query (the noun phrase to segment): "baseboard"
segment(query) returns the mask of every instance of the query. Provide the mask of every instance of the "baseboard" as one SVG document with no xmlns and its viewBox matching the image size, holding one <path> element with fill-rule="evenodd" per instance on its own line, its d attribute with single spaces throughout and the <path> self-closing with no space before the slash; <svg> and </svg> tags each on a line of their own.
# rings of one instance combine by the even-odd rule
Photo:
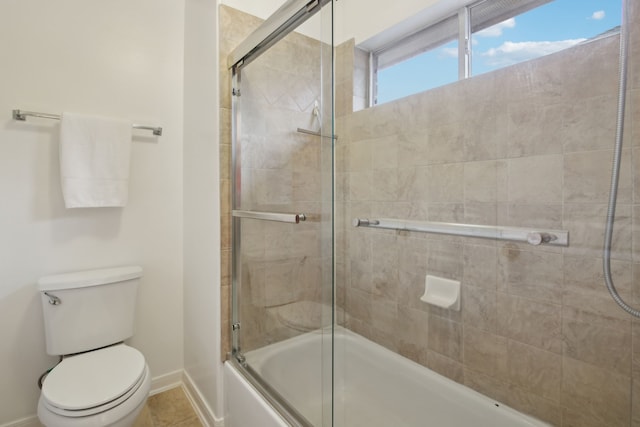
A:
<svg viewBox="0 0 640 427">
<path fill-rule="evenodd" d="M 224 418 L 217 418 L 211 408 L 206 402 L 196 385 L 186 371 L 182 371 L 182 382 L 184 390 L 198 416 L 205 427 L 224 427 Z"/>
<path fill-rule="evenodd" d="M 42 425 L 39 421 L 36 415 L 27 417 L 14 421 L 0 425 L 0 427 L 42 427 Z"/>
<path fill-rule="evenodd" d="M 152 378 L 151 385 L 150 395 L 154 395 L 181 385 L 183 380 L 183 370 L 178 370 L 156 377 Z"/>
</svg>

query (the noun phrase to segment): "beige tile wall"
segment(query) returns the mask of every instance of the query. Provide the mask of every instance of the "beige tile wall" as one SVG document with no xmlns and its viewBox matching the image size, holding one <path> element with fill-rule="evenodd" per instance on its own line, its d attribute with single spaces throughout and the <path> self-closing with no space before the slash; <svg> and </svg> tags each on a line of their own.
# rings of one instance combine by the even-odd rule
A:
<svg viewBox="0 0 640 427">
<path fill-rule="evenodd" d="M 638 336 L 640 325 L 613 303 L 604 286 L 601 255 L 615 126 L 619 38 L 615 36 L 372 108 L 358 109 L 360 52 L 349 42 L 337 47 L 337 94 L 337 199 L 339 215 L 337 243 L 338 301 L 345 306 L 347 327 L 442 374 L 556 426 L 606 427 L 640 425 Z M 638 103 L 640 52 L 639 31 L 633 27 L 627 136 L 623 153 L 612 266 L 617 287 L 626 300 L 638 303 L 638 260 L 636 223 L 638 216 Z M 350 218 L 391 217 L 406 219 L 565 229 L 571 232 L 571 247 L 557 248 L 350 227 Z M 420 302 L 426 273 L 462 281 L 462 311 L 453 313 Z M 633 22 L 638 22 L 638 6 L 632 5 Z"/>
</svg>

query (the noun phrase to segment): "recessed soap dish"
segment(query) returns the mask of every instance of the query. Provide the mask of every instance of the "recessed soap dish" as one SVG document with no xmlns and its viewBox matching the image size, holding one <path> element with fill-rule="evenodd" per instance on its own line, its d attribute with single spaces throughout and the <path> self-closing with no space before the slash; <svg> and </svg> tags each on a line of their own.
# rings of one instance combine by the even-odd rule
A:
<svg viewBox="0 0 640 427">
<path fill-rule="evenodd" d="M 432 305 L 451 310 L 460 311 L 460 282 L 458 281 L 435 276 L 427 275 L 425 281 L 425 291 L 423 295 L 420 299 L 424 302 Z"/>
</svg>

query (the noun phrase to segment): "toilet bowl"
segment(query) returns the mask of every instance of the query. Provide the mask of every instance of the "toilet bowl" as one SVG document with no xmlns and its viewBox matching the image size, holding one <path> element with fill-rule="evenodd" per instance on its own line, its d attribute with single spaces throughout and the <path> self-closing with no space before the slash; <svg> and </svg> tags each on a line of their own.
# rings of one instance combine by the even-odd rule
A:
<svg viewBox="0 0 640 427">
<path fill-rule="evenodd" d="M 137 350 L 124 344 L 120 344 L 102 349 L 88 352 L 66 358 L 49 373 L 43 386 L 38 405 L 38 417 L 46 427 L 74 427 L 97 426 L 127 427 L 133 424 L 143 407 L 149 393 L 151 381 L 148 367 L 142 354 Z"/>
<path fill-rule="evenodd" d="M 134 266 L 69 273 L 41 278 L 38 283 L 44 315 L 47 354 L 63 356 L 61 360 L 44 378 L 37 410 L 39 421 L 47 427 L 131 427 L 144 406 L 150 390 L 151 378 L 148 366 L 142 353 L 123 342 L 133 335 L 134 317 L 138 283 L 142 273 L 141 267 Z"/>
</svg>

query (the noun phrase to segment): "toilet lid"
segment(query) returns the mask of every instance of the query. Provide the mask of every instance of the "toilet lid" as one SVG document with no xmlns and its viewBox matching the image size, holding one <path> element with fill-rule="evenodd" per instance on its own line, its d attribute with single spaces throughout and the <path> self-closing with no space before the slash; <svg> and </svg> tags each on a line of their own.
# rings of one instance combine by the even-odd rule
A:
<svg viewBox="0 0 640 427">
<path fill-rule="evenodd" d="M 146 362 L 143 355 L 137 350 L 123 344 L 92 351 L 63 359 L 49 374 L 44 381 L 42 389 L 42 396 L 47 404 L 66 411 L 77 411 L 101 406 L 114 400 L 126 393 L 138 384 L 145 371 Z"/>
</svg>

